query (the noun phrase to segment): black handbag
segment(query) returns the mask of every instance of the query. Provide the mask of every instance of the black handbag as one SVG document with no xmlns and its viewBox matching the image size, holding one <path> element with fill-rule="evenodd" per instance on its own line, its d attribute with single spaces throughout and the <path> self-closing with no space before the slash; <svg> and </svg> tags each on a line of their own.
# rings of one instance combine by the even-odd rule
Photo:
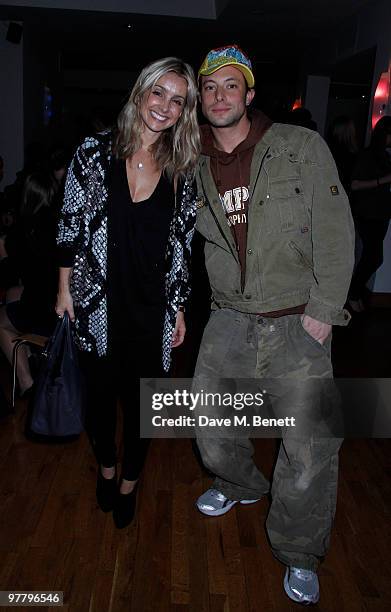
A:
<svg viewBox="0 0 391 612">
<path fill-rule="evenodd" d="M 66 312 L 63 318 L 59 320 L 54 332 L 47 345 L 38 374 L 31 406 L 30 430 L 36 434 L 59 438 L 78 435 L 83 430 L 84 412 L 84 396 L 81 373 L 79 367 L 76 347 L 73 340 L 69 316 Z"/>
</svg>

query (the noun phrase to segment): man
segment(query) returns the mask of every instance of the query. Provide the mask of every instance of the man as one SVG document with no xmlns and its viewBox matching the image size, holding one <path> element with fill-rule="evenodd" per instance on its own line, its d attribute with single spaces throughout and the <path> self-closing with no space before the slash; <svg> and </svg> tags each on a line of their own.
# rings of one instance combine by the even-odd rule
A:
<svg viewBox="0 0 391 612">
<path fill-rule="evenodd" d="M 218 378 L 264 378 L 301 381 L 333 377 L 330 356 L 331 328 L 333 324 L 346 325 L 350 316 L 343 310 L 353 266 L 353 227 L 347 198 L 340 183 L 333 159 L 323 140 L 316 132 L 296 126 L 273 123 L 261 112 L 249 112 L 248 108 L 254 98 L 254 77 L 250 60 L 237 46 L 229 46 L 208 52 L 199 72 L 202 111 L 209 124 L 202 128 L 202 153 L 197 180 L 199 192 L 196 228 L 205 238 L 205 260 L 212 292 L 213 312 L 204 332 L 194 378 L 196 389 Z M 319 560 L 326 553 L 335 509 L 339 439 L 283 437 L 273 478 L 272 501 L 266 526 L 274 556 L 287 566 L 284 582 L 285 591 L 293 601 L 314 604 L 319 598 L 319 585 L 316 572 Z M 237 439 L 212 439 L 198 436 L 198 444 L 204 463 L 216 476 L 213 486 L 198 499 L 197 506 L 202 513 L 213 516 L 224 514 L 237 503 L 254 503 L 269 491 L 269 484 L 253 462 L 251 442 L 241 433 Z M 298 410 L 310 414 L 313 408 L 308 399 Z"/>
</svg>

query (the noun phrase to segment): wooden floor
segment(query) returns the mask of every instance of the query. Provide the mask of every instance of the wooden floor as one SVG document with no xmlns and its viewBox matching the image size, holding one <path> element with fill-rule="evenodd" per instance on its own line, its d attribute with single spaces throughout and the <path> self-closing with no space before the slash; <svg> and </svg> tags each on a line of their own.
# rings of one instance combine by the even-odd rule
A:
<svg viewBox="0 0 391 612">
<path fill-rule="evenodd" d="M 238 506 L 222 518 L 206 518 L 196 511 L 193 501 L 211 482 L 196 460 L 190 440 L 156 440 L 152 443 L 139 496 L 138 520 L 126 530 L 116 531 L 111 517 L 98 510 L 95 499 L 95 460 L 84 435 L 74 443 L 57 446 L 34 444 L 24 438 L 23 429 L 25 406 L 20 400 L 16 414 L 0 422 L 0 590 L 64 590 L 64 609 L 73 612 L 128 612 L 159 611 L 230 612 L 287 611 L 299 608 L 283 594 L 282 583 L 284 568 L 271 555 L 264 529 L 269 503 L 267 498 L 252 506 Z M 326 611 L 391 611 L 391 440 L 347 440 L 342 447 L 338 507 L 329 555 L 320 568 L 321 600 L 316 609 Z M 274 440 L 257 440 L 256 461 L 268 477 L 271 473 L 277 447 Z M 391 345 L 385 334 L 391 333 L 388 314 L 383 329 L 384 358 Z M 344 335 L 343 347 L 350 336 Z"/>
</svg>

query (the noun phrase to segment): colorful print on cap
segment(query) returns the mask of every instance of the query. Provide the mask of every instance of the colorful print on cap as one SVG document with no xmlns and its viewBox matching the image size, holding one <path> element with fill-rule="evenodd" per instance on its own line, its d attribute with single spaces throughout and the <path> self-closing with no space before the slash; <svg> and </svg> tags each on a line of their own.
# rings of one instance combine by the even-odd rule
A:
<svg viewBox="0 0 391 612">
<path fill-rule="evenodd" d="M 239 69 L 243 74 L 246 80 L 248 87 L 254 87 L 255 81 L 252 69 L 252 65 L 250 60 L 242 50 L 236 45 L 231 45 L 211 50 L 207 55 L 199 70 L 198 76 L 207 76 L 212 74 L 216 71 L 225 66 L 232 65 Z"/>
</svg>

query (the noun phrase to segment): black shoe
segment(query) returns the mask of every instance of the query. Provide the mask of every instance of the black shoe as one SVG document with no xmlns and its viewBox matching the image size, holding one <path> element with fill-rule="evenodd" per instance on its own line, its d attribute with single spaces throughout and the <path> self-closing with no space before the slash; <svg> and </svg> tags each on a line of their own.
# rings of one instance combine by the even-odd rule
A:
<svg viewBox="0 0 391 612">
<path fill-rule="evenodd" d="M 113 510 L 115 504 L 117 493 L 117 481 L 116 472 L 113 478 L 108 479 L 103 477 L 101 470 L 101 466 L 99 466 L 98 469 L 96 489 L 96 496 L 98 504 L 103 512 L 109 512 Z"/>
<path fill-rule="evenodd" d="M 136 507 L 137 493 L 137 488 L 138 482 L 135 486 L 131 492 L 127 494 L 123 494 L 118 490 L 117 496 L 113 512 L 113 517 L 115 525 L 118 529 L 122 529 L 128 526 L 132 521 L 134 517 Z"/>
</svg>

